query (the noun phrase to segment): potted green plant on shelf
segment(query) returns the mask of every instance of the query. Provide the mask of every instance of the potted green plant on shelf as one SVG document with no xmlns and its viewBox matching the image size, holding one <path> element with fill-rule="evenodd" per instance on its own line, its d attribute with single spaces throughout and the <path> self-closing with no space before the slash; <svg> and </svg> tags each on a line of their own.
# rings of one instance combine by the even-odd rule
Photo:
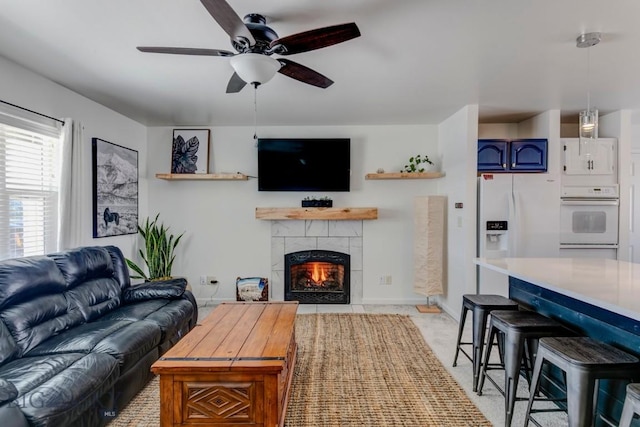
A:
<svg viewBox="0 0 640 427">
<path fill-rule="evenodd" d="M 433 165 L 433 163 L 426 154 L 423 156 L 419 154 L 418 155 L 410 157 L 409 162 L 404 168 L 401 172 L 415 173 L 416 172 L 425 172 L 425 166 L 429 165 Z"/>
<path fill-rule="evenodd" d="M 148 217 L 143 225 L 138 224 L 137 228 L 144 242 L 144 248 L 139 249 L 139 254 L 146 266 L 149 274 L 145 274 L 144 270 L 130 259 L 126 259 L 127 264 L 130 269 L 134 271 L 138 275 L 130 277 L 137 279 L 141 278 L 146 281 L 163 280 L 171 278 L 171 272 L 173 263 L 175 259 L 175 250 L 184 233 L 177 236 L 169 233 L 169 228 L 158 222 L 159 214 L 151 221 Z"/>
</svg>

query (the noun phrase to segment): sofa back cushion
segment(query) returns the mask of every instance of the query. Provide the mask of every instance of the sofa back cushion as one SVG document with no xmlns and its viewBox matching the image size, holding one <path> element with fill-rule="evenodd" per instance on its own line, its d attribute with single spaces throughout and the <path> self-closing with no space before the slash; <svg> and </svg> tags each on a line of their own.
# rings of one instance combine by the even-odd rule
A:
<svg viewBox="0 0 640 427">
<path fill-rule="evenodd" d="M 10 307 L 32 298 L 38 295 L 42 295 L 60 293 L 65 290 L 65 283 L 64 278 L 52 260 L 44 256 L 36 256 L 32 257 L 28 257 L 5 260 L 0 262 L 0 313 L 5 307 Z"/>
<path fill-rule="evenodd" d="M 62 273 L 66 284 L 64 295 L 68 301 L 70 310 L 79 310 L 82 314 L 84 321 L 91 321 L 111 311 L 120 306 L 122 290 L 120 285 L 114 274 L 114 268 L 111 255 L 104 247 L 85 247 L 49 255 L 54 261 Z"/>
<path fill-rule="evenodd" d="M 60 294 L 42 295 L 5 309 L 1 314 L 2 319 L 19 347 L 18 356 L 20 357 L 42 342 L 72 327 L 82 324 L 84 320 L 82 314 L 79 310 L 69 309 L 68 302 L 61 292 Z"/>
<path fill-rule="evenodd" d="M 53 260 L 43 256 L 12 259 L 0 262 L 0 317 L 6 326 L 17 346 L 15 356 L 19 357 L 43 341 L 65 330 L 83 322 L 82 314 L 79 310 L 70 308 L 62 293 L 66 288 L 64 278 Z"/>
<path fill-rule="evenodd" d="M 123 290 L 131 286 L 131 282 L 130 277 L 129 270 L 124 256 L 119 248 L 115 246 L 105 246 L 104 248 L 106 249 L 111 257 L 113 265 L 114 271 L 114 276 L 119 283 L 121 288 Z"/>
</svg>

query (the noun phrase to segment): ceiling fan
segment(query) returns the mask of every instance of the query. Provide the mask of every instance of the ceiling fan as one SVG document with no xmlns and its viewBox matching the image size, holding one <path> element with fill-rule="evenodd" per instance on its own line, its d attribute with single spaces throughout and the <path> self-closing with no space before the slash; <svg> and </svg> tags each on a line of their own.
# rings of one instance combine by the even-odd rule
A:
<svg viewBox="0 0 640 427">
<path fill-rule="evenodd" d="M 230 37 L 232 45 L 237 53 L 225 50 L 200 48 L 138 46 L 137 50 L 144 52 L 187 55 L 231 57 L 231 64 L 234 69 L 234 73 L 228 83 L 226 93 L 237 93 L 248 83 L 256 86 L 267 81 L 277 72 L 298 81 L 322 88 L 328 88 L 333 82 L 329 78 L 303 65 L 285 58 L 270 58 L 274 54 L 285 56 L 314 50 L 341 43 L 360 36 L 359 30 L 355 23 L 349 23 L 315 29 L 279 38 L 277 33 L 266 25 L 266 18 L 259 14 L 248 14 L 242 20 L 225 0 L 199 0 L 214 19 Z"/>
</svg>

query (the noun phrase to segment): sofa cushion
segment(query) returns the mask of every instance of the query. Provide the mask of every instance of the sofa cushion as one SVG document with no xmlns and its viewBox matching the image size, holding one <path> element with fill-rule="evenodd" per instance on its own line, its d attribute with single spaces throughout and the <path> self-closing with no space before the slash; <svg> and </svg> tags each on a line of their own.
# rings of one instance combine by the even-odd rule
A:
<svg viewBox="0 0 640 427">
<path fill-rule="evenodd" d="M 31 299 L 36 296 L 61 293 L 65 288 L 64 278 L 61 273 L 52 260 L 44 256 L 38 256 L 34 257 L 30 257 L 11 259 L 0 262 L 0 311 L 6 308 Z"/>
<path fill-rule="evenodd" d="M 18 349 L 14 339 L 13 338 L 3 322 L 0 320 L 0 365 L 11 360 L 15 355 Z"/>
<path fill-rule="evenodd" d="M 30 357 L 16 360 L 1 369 L 0 375 L 13 382 L 19 393 L 19 397 L 14 401 L 21 409 L 32 426 L 56 426 L 72 425 L 74 420 L 98 401 L 116 382 L 120 372 L 117 361 L 107 354 L 93 353 L 91 354 L 68 354 L 34 358 Z"/>
<path fill-rule="evenodd" d="M 171 300 L 163 299 L 157 299 L 153 300 L 149 300 L 131 304 L 124 305 L 116 309 L 101 317 L 99 321 L 116 320 L 124 320 L 132 322 L 145 319 L 149 315 L 161 309 L 171 302 Z"/>
<path fill-rule="evenodd" d="M 145 355 L 156 348 L 160 342 L 161 334 L 160 327 L 152 322 L 144 321 L 138 321 L 127 325 L 104 338 L 93 348 L 92 352 L 105 353 L 110 355 L 118 360 L 121 372 L 125 372 L 137 362 Z"/>
<path fill-rule="evenodd" d="M 82 313 L 78 310 L 69 310 L 67 301 L 61 292 L 57 294 L 35 296 L 31 299 L 12 306 L 1 311 L 0 316 L 18 346 L 17 356 L 23 355 L 41 343 L 68 329 L 81 324 L 83 320 Z"/>
<path fill-rule="evenodd" d="M 110 335 L 132 323 L 125 321 L 99 321 L 84 324 L 77 326 L 70 330 L 64 332 L 42 343 L 26 354 L 29 356 L 38 356 L 69 353 L 90 353 L 98 343 Z"/>
<path fill-rule="evenodd" d="M 117 359 L 123 371 L 155 347 L 160 344 L 161 332 L 159 326 L 151 322 L 141 321 L 132 322 L 126 321 L 108 320 L 110 321 L 97 321 L 81 325 L 52 338 L 33 349 L 27 356 L 39 356 L 69 353 L 103 353 L 108 354 Z"/>
<path fill-rule="evenodd" d="M 122 320 L 133 321 L 145 320 L 153 322 L 159 326 L 161 330 L 161 343 L 163 343 L 168 339 L 173 338 L 178 331 L 189 325 L 193 315 L 194 307 L 192 303 L 186 299 L 169 300 L 165 299 L 154 299 L 125 305 L 109 313 L 100 319 L 101 321 L 106 320 Z"/>
<path fill-rule="evenodd" d="M 161 298 L 168 299 L 176 299 L 181 297 L 184 293 L 187 283 L 187 282 L 183 277 L 174 279 L 162 281 L 153 281 L 130 287 L 124 290 L 123 297 L 125 303 L 129 303 Z"/>
<path fill-rule="evenodd" d="M 153 322 L 159 326 L 162 332 L 161 340 L 164 344 L 165 340 L 174 339 L 177 334 L 184 329 L 188 330 L 190 321 L 194 310 L 193 305 L 187 300 L 181 299 L 172 301 L 160 310 L 158 310 L 148 315 L 145 319 L 146 321 Z"/>
</svg>

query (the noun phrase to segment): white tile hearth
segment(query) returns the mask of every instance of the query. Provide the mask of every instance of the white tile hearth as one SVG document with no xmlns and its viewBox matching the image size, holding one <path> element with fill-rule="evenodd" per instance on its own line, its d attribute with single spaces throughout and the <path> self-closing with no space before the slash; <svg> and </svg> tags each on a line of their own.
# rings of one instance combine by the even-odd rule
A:
<svg viewBox="0 0 640 427">
<path fill-rule="evenodd" d="M 289 253 L 307 250 L 327 250 L 350 254 L 350 278 L 351 304 L 362 304 L 363 294 L 363 221 L 337 220 L 287 220 L 285 221 L 272 221 L 271 228 L 271 263 L 272 267 L 270 283 L 270 299 L 276 301 L 284 301 L 284 255 Z"/>
</svg>

